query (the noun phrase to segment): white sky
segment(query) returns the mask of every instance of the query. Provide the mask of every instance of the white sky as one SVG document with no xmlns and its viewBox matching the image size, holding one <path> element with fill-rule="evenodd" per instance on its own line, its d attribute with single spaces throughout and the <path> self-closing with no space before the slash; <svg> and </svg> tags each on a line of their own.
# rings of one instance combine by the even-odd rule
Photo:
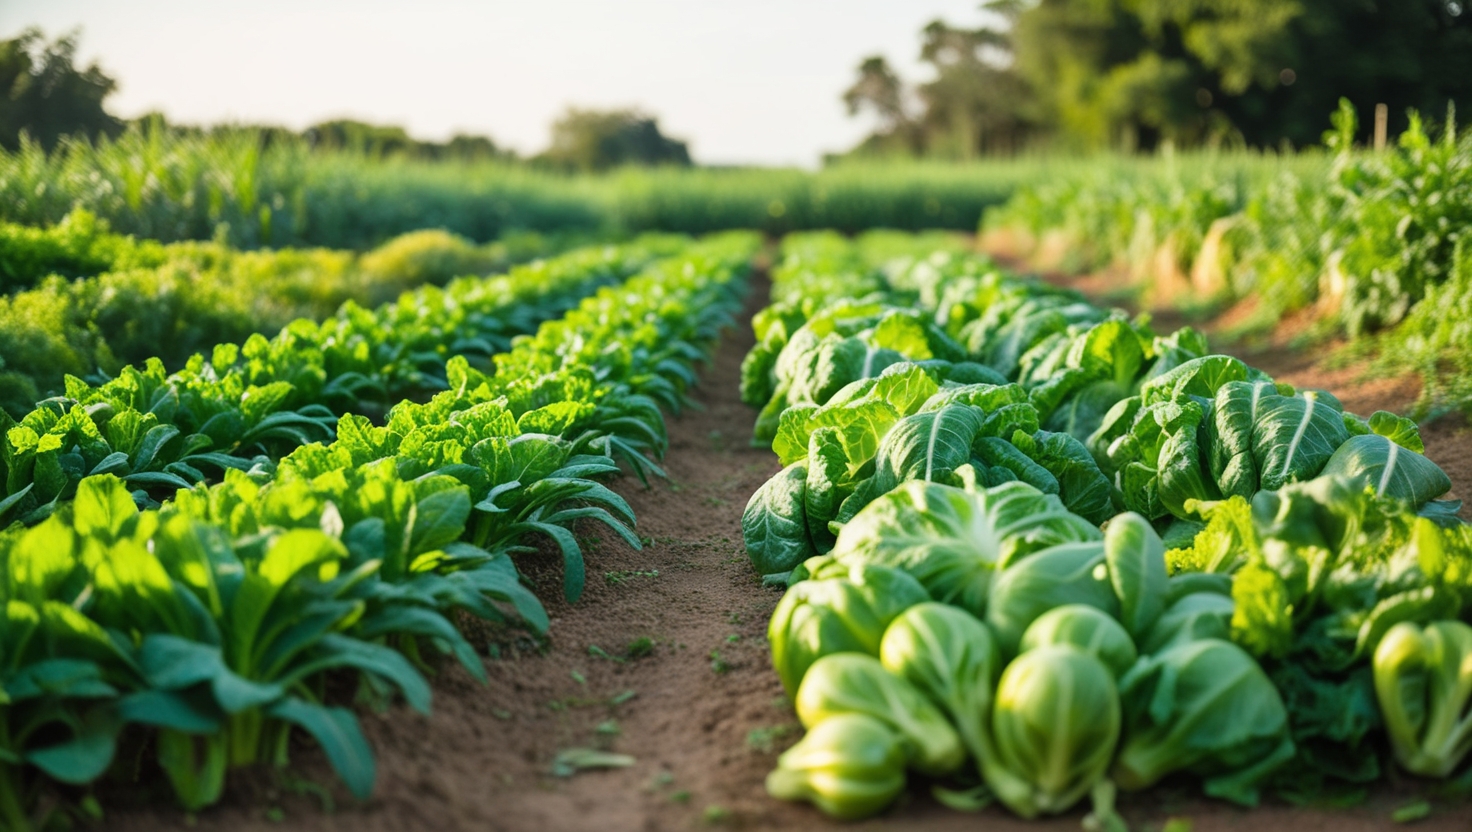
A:
<svg viewBox="0 0 1472 832">
<path fill-rule="evenodd" d="M 95 60 L 121 84 L 107 106 L 126 118 L 156 109 L 183 123 L 240 121 L 280 123 L 298 129 L 327 118 L 346 117 L 402 125 L 418 138 L 441 140 L 458 131 L 485 134 L 526 154 L 546 147 L 551 121 L 569 104 L 590 107 L 638 106 L 656 115 L 665 134 L 690 141 L 692 155 L 701 163 L 816 164 L 822 152 L 846 149 L 868 132 L 868 120 L 848 117 L 839 98 L 863 57 L 882 52 L 908 82 L 926 78 L 918 59 L 920 28 L 936 17 L 965 26 L 980 23 L 979 0 L 655 0 L 251 0 L 0 0 L 0 38 L 12 37 L 27 25 L 40 25 L 50 38 L 81 25 L 80 56 L 84 64 Z"/>
</svg>

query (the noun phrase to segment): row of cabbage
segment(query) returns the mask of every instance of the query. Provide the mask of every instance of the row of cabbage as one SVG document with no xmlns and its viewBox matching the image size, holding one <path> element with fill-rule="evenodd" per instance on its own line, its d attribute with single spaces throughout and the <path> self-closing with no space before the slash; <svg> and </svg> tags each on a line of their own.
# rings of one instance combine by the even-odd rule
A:
<svg viewBox="0 0 1472 832">
<path fill-rule="evenodd" d="M 602 483 L 626 459 L 643 476 L 667 444 L 660 407 L 679 408 L 699 361 L 737 308 L 757 238 L 737 233 L 685 245 L 622 282 L 595 279 L 632 257 L 606 255 L 587 279 L 603 286 L 565 315 L 514 341 L 482 372 L 460 354 L 443 363 L 443 389 L 424 402 L 402 401 L 377 425 L 362 414 L 344 413 L 328 441 L 305 441 L 261 471 L 223 464 L 224 478 L 181 488 L 163 505 L 141 508 L 132 484 L 112 473 L 84 475 L 39 525 L 13 527 L 0 538 L 0 585 L 7 611 L 0 635 L 4 703 L 0 710 L 0 822 L 12 830 L 41 827 L 58 807 L 72 806 L 111 771 L 161 768 L 179 803 L 192 810 L 218 801 L 230 772 L 258 763 L 285 764 L 295 729 L 311 737 L 354 795 L 367 796 L 375 777 L 371 750 L 346 699 L 383 706 L 399 697 L 420 712 L 431 704 L 426 674 L 447 657 L 484 679 L 483 661 L 452 622 L 460 614 L 545 632 L 549 617 L 513 561 L 543 539 L 562 559 L 564 596 L 575 601 L 584 583 L 583 553 L 572 527 L 581 521 L 601 524 L 637 548 L 629 505 Z M 471 335 L 475 316 L 536 315 L 516 304 L 452 313 L 448 302 L 421 310 L 428 328 L 445 315 L 443 335 Z M 425 375 L 410 350 L 422 328 L 407 326 L 397 368 Z M 307 352 L 303 375 L 321 379 L 320 353 Z"/>
<path fill-rule="evenodd" d="M 1211 795 L 1251 805 L 1265 788 L 1291 798 L 1353 795 L 1383 777 L 1391 756 L 1413 774 L 1442 777 L 1455 773 L 1472 746 L 1472 628 L 1462 622 L 1472 600 L 1472 537 L 1443 497 L 1451 482 L 1422 452 L 1415 424 L 1386 412 L 1361 420 L 1323 392 L 1294 390 L 1227 356 L 1213 355 L 1189 328 L 1161 338 L 1143 321 L 1096 309 L 1069 292 L 1001 275 L 977 258 L 947 252 L 876 262 L 860 243 L 814 236 L 790 239 L 742 381 L 747 402 L 763 408 L 756 431 L 786 466 L 751 498 L 742 523 L 748 555 L 768 581 L 788 586 L 769 625 L 773 662 L 809 734 L 782 757 L 767 786 L 778 797 L 810 800 L 832 815 L 852 818 L 880 811 L 904 789 L 907 769 L 927 778 L 944 803 L 969 809 L 996 799 L 1024 817 L 1063 811 L 1092 794 L 1099 823 L 1113 823 L 1113 790 L 1146 788 L 1169 776 L 1190 775 Z"/>
<path fill-rule="evenodd" d="M 1385 149 L 1373 152 L 1353 146 L 1359 129 L 1356 112 L 1344 101 L 1325 136 L 1327 154 L 1193 157 L 1106 161 L 1085 170 L 1021 188 L 1005 206 L 988 213 L 984 229 L 1008 237 L 1041 266 L 1082 271 L 1122 265 L 1137 280 L 1167 292 L 1160 300 L 1251 302 L 1250 324 L 1268 328 L 1290 312 L 1311 310 L 1325 332 L 1358 338 L 1388 329 L 1385 335 L 1367 341 L 1386 371 L 1420 373 L 1425 384 L 1418 409 L 1425 413 L 1472 404 L 1466 383 L 1469 330 L 1452 310 L 1467 307 L 1472 276 L 1472 132 L 1458 129 L 1452 110 L 1435 130 L 1412 111 L 1408 129 Z"/>
</svg>

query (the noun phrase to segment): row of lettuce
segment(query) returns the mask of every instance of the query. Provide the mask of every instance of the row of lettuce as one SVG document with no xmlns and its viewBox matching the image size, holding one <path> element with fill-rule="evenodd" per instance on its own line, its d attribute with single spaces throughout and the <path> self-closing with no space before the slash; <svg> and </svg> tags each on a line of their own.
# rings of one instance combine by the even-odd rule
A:
<svg viewBox="0 0 1472 832">
<path fill-rule="evenodd" d="M 629 504 L 602 483 L 625 461 L 644 477 L 667 446 L 661 407 L 679 409 L 694 370 L 738 307 L 758 238 L 738 233 L 693 242 L 662 238 L 620 248 L 576 253 L 473 285 L 467 281 L 323 324 L 288 328 L 277 339 L 218 349 L 171 377 L 155 365 L 97 389 L 71 379 L 68 399 L 46 402 L 11 431 L 10 477 L 29 477 L 29 498 L 58 467 L 67 483 L 44 503 L 16 502 L 23 518 L 0 537 L 0 585 L 8 612 L 0 634 L 0 824 L 16 830 L 40 827 L 106 776 L 138 777 L 140 767 L 162 769 L 180 804 L 193 810 L 218 801 L 230 771 L 261 762 L 285 765 L 293 731 L 309 735 L 354 794 L 366 797 L 375 779 L 373 756 L 348 701 L 386 705 L 399 697 L 419 712 L 431 705 L 425 675 L 447 657 L 484 679 L 483 661 L 452 621 L 459 615 L 545 632 L 549 616 L 514 561 L 540 547 L 560 558 L 564 598 L 580 597 L 586 567 L 574 524 L 595 522 L 638 548 Z M 394 405 L 380 422 L 346 411 L 330 422 L 334 383 L 344 395 L 438 392 Z M 29 469 L 14 464 L 16 444 L 35 448 Z M 214 444 L 224 424 L 245 432 Z"/>
<path fill-rule="evenodd" d="M 786 590 L 768 626 L 774 665 L 808 734 L 782 757 L 766 785 L 775 797 L 810 800 L 829 814 L 853 819 L 881 811 L 905 789 L 907 770 L 926 779 L 942 803 L 972 810 L 995 799 L 1023 817 L 1062 812 L 1091 795 L 1097 823 L 1112 825 L 1115 789 L 1139 790 L 1176 775 L 1193 778 L 1212 796 L 1252 805 L 1265 789 L 1295 800 L 1353 796 L 1387 775 L 1390 758 L 1417 776 L 1455 775 L 1472 747 L 1472 626 L 1472 537 L 1445 496 L 1451 481 L 1423 452 L 1415 423 L 1389 413 L 1355 417 L 1323 391 L 1295 391 L 1230 357 L 1211 354 L 1197 332 L 1155 335 L 1144 322 L 1093 307 L 1071 292 L 1003 276 L 981 259 L 916 238 L 907 257 L 901 243 L 811 235 L 787 238 L 769 306 L 754 321 L 759 343 L 746 358 L 742 396 L 760 409 L 755 441 L 770 444 L 785 468 L 753 495 L 742 520 L 746 548 L 756 570 Z"/>
<path fill-rule="evenodd" d="M 272 333 L 299 317 L 324 320 L 348 302 L 372 309 L 410 289 L 426 285 L 443 286 L 456 276 L 496 274 L 515 264 L 550 256 L 586 242 L 586 236 L 518 234 L 480 246 L 442 230 L 422 230 L 399 236 L 366 253 L 324 249 L 238 250 L 221 241 L 165 243 L 113 233 L 106 222 L 82 209 L 74 209 L 56 224 L 44 228 L 0 222 L 0 407 L 19 416 L 39 397 L 61 391 L 64 376 L 116 375 L 122 367 L 159 356 L 172 367 L 222 341 L 242 341 L 253 333 Z"/>
<path fill-rule="evenodd" d="M 1143 163 L 1120 160 L 1020 188 L 1007 205 L 988 213 L 983 229 L 1046 267 L 1083 271 L 1122 266 L 1135 280 L 1161 293 L 1159 302 L 1251 302 L 1247 326 L 1270 327 L 1286 314 L 1302 311 L 1319 319 L 1321 334 L 1378 335 L 1361 342 L 1377 354 L 1383 370 L 1421 373 L 1425 384 L 1419 407 L 1423 413 L 1472 404 L 1466 382 L 1472 333 L 1464 313 L 1472 302 L 1472 256 L 1467 229 L 1472 228 L 1472 133 L 1458 129 L 1451 112 L 1437 133 L 1413 113 L 1409 129 L 1383 151 L 1369 152 L 1352 147 L 1358 126 L 1355 112 L 1344 103 L 1326 137 L 1328 158 L 1284 156 L 1245 165 L 1231 155 L 1212 161 L 1167 158 Z"/>
</svg>

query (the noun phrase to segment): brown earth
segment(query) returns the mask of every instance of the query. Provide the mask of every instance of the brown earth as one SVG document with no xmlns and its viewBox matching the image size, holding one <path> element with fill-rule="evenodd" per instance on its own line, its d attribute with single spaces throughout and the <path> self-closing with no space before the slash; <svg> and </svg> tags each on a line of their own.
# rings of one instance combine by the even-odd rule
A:
<svg viewBox="0 0 1472 832">
<path fill-rule="evenodd" d="M 486 660 L 490 685 L 479 685 L 458 667 L 448 668 L 436 679 L 433 715 L 427 719 L 399 707 L 363 718 L 380 767 L 374 797 L 362 805 L 346 797 L 320 755 L 306 746 L 295 751 L 293 778 L 259 776 L 232 784 L 225 804 L 195 817 L 169 809 L 160 784 L 150 777 L 106 798 L 108 829 L 300 830 L 537 830 L 838 829 L 812 808 L 769 799 L 761 786 L 778 753 L 798 737 L 797 723 L 770 665 L 763 631 L 779 592 L 761 587 L 743 555 L 739 520 L 746 499 L 779 468 L 771 452 L 747 445 L 754 413 L 738 401 L 739 363 L 753 340 L 746 319 L 725 338 L 694 395 L 698 407 L 670 421 L 669 479 L 646 490 L 627 477 L 616 485 L 633 506 L 649 544 L 640 552 L 605 538 L 590 550 L 588 592 L 575 606 L 561 602 L 556 560 L 532 558 L 527 564 L 554 619 L 544 648 L 502 632 L 484 634 L 499 657 Z M 1271 802 L 1251 812 L 1194 797 L 1183 786 L 1167 786 L 1125 800 L 1122 811 L 1135 829 L 1158 829 L 1170 817 L 1190 818 L 1194 830 L 1371 830 L 1391 827 L 1390 814 L 1417 796 L 1406 784 L 1392 783 L 1352 810 L 1312 810 Z M 995 808 L 974 816 L 943 809 L 918 786 L 899 806 L 854 828 L 879 830 L 1078 829 L 1083 810 L 1046 822 L 1022 822 Z M 1399 382 L 1370 385 L 1316 371 L 1311 362 L 1271 366 L 1288 381 L 1331 387 L 1353 409 L 1402 404 L 1416 392 Z M 1472 444 L 1462 426 L 1434 427 L 1427 433 L 1430 455 L 1450 469 L 1460 493 L 1472 495 Z M 556 776 L 551 771 L 560 750 L 597 747 L 633 757 L 629 767 Z M 1472 804 L 1438 804 L 1421 829 L 1472 829 Z M 745 314 L 762 306 L 768 286 L 758 279 Z M 631 642 L 651 639 L 651 655 L 628 659 Z"/>
</svg>

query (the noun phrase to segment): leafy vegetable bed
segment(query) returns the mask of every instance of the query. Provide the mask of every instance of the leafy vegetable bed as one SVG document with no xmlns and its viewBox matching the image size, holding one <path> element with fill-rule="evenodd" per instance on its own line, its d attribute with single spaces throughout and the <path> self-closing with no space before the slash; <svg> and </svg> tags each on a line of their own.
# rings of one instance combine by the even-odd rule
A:
<svg viewBox="0 0 1472 832">
<path fill-rule="evenodd" d="M 1389 413 L 1355 417 L 1324 391 L 1296 391 L 1231 357 L 1209 354 L 1204 338 L 1189 329 L 1159 337 L 1142 321 L 1094 308 L 1076 294 L 1002 276 L 980 260 L 915 244 L 911 257 L 889 258 L 904 247 L 815 235 L 788 238 L 770 306 L 753 321 L 758 343 L 743 366 L 742 399 L 762 409 L 755 432 L 787 466 L 752 497 L 742 523 L 748 556 L 768 581 L 789 587 L 768 626 L 774 665 L 809 734 L 782 757 L 767 786 L 775 796 L 810 800 L 832 816 L 859 817 L 883 810 L 905 787 L 907 770 L 925 778 L 943 803 L 968 809 L 997 799 L 1024 818 L 1059 812 L 1092 795 L 1091 824 L 1116 828 L 1112 795 L 1179 776 L 1194 780 L 1210 795 L 1252 805 L 1265 788 L 1293 800 L 1351 796 L 1386 775 L 1391 765 L 1467 789 L 1465 758 L 1472 747 L 1472 629 L 1464 621 L 1472 578 L 1472 536 L 1443 497 L 1451 482 L 1422 452 L 1416 424 Z"/>
<path fill-rule="evenodd" d="M 435 653 L 455 657 L 473 674 L 484 675 L 480 660 L 448 618 L 456 611 L 544 631 L 547 613 L 520 581 L 513 558 L 540 536 L 564 556 L 564 595 L 576 599 L 584 583 L 582 550 L 570 527 L 579 520 L 598 522 L 637 547 L 629 505 L 599 482 L 624 460 L 645 477 L 666 444 L 660 407 L 678 409 L 698 361 L 739 300 L 756 237 L 736 233 L 689 245 L 622 284 L 606 287 L 493 358 L 493 372 L 481 372 L 459 354 L 443 364 L 445 389 L 424 403 L 401 402 L 380 426 L 354 413 L 341 416 L 330 444 L 305 443 L 264 472 L 225 465 L 223 481 L 180 489 L 169 503 L 139 510 L 140 496 L 112 472 L 79 477 L 72 502 L 56 501 L 43 523 L 0 535 L 0 581 L 8 609 L 0 640 L 5 700 L 0 721 L 0 818 L 8 828 L 27 829 L 58 817 L 55 807 L 87 806 L 86 787 L 117 763 L 119 745 L 154 759 L 188 809 L 217 802 L 228 771 L 260 761 L 285 764 L 292 727 L 310 734 L 354 793 L 365 795 L 374 781 L 373 759 L 351 710 L 332 704 L 345 681 L 355 683 L 360 700 L 384 703 L 400 695 L 414 708 L 427 711 L 430 692 L 423 675 Z M 476 316 L 447 300 L 423 311 L 448 318 L 386 332 L 381 345 L 399 360 L 379 380 L 425 379 L 416 337 L 432 343 Z M 320 370 L 339 342 L 326 336 L 294 370 Z M 498 289 L 536 293 L 532 279 Z M 79 404 L 65 417 L 81 422 L 93 414 Z M 599 255 L 597 274 L 623 260 Z M 250 363 L 227 362 L 245 379 Z M 268 346 L 293 346 L 289 332 Z M 85 458 L 78 442 L 61 452 Z"/>
</svg>

